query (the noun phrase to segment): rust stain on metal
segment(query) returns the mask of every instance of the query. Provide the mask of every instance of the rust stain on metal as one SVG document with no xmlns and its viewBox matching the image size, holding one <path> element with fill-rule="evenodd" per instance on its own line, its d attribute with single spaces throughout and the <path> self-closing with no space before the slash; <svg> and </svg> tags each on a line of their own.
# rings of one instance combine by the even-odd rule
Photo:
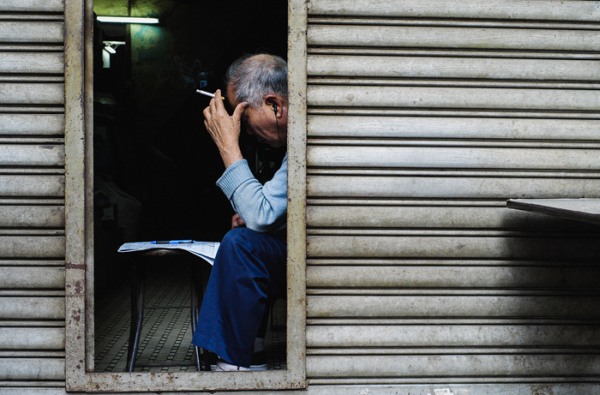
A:
<svg viewBox="0 0 600 395">
<path fill-rule="evenodd" d="M 71 316 L 71 317 L 74 321 L 79 322 L 81 319 L 81 314 L 80 310 L 73 310 Z"/>
<path fill-rule="evenodd" d="M 85 270 L 86 265 L 84 264 L 78 264 L 70 263 L 66 262 L 65 264 L 65 268 L 68 269 L 74 269 Z"/>
<path fill-rule="evenodd" d="M 75 282 L 75 294 L 80 295 L 83 293 L 83 289 L 84 289 L 81 281 L 79 280 Z"/>
<path fill-rule="evenodd" d="M 68 292 L 67 292 L 66 296 L 69 297 L 80 296 L 84 294 L 84 286 L 81 280 L 77 280 L 73 285 L 69 284 L 66 284 L 66 287 L 67 291 L 69 291 L 73 290 L 73 292 Z"/>
</svg>

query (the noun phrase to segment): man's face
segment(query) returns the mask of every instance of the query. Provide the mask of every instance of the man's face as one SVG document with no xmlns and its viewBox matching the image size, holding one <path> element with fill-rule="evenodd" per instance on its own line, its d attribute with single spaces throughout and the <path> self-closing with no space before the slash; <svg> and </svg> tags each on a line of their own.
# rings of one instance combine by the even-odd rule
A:
<svg viewBox="0 0 600 395">
<path fill-rule="evenodd" d="M 286 136 L 285 131 L 287 125 L 279 125 L 282 121 L 277 119 L 273 108 L 270 104 L 263 101 L 261 107 L 255 108 L 247 106 L 242 116 L 242 124 L 248 133 L 255 136 L 259 142 L 268 144 L 273 147 L 280 147 L 286 144 Z M 238 103 L 235 99 L 235 93 L 232 87 L 227 87 L 227 99 L 232 108 L 236 107 Z"/>
</svg>

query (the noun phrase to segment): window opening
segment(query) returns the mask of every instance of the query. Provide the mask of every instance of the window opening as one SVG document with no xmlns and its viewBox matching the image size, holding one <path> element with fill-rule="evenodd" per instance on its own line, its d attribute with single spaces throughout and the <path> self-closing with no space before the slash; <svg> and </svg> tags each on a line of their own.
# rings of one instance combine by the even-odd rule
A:
<svg viewBox="0 0 600 395">
<path fill-rule="evenodd" d="M 231 0 L 214 4 L 176 0 L 134 1 L 95 0 L 93 4 L 94 18 L 93 53 L 93 132 L 93 169 L 93 212 L 87 215 L 88 223 L 93 223 L 93 277 L 86 280 L 88 305 L 94 309 L 86 333 L 93 343 L 87 350 L 87 365 L 84 378 L 79 377 L 80 368 L 67 367 L 67 386 L 69 390 L 92 391 L 128 391 L 149 388 L 160 390 L 177 390 L 230 388 L 231 384 L 209 375 L 204 382 L 198 382 L 198 376 L 180 375 L 170 383 L 157 384 L 146 376 L 125 375 L 130 313 L 130 265 L 124 263 L 126 256 L 116 252 L 119 245 L 126 241 L 187 239 L 219 241 L 229 228 L 232 210 L 226 198 L 214 184 L 224 169 L 216 148 L 203 128 L 202 111 L 209 101 L 194 92 L 199 88 L 210 91 L 223 87 L 223 73 L 233 60 L 246 53 L 268 52 L 287 58 L 287 4 L 278 0 L 252 1 Z M 136 372 L 179 373 L 196 371 L 193 361 L 188 297 L 182 297 L 191 274 L 185 267 L 175 270 L 168 257 L 164 262 L 144 263 L 145 313 Z M 271 333 L 270 370 L 282 372 L 283 383 L 270 377 L 235 380 L 244 388 L 281 387 L 295 388 L 302 386 L 303 368 L 300 376 L 288 370 L 286 353 L 290 346 L 285 338 L 287 306 L 285 298 L 272 305 L 268 328 Z M 285 151 L 265 149 L 244 135 L 242 146 L 256 176 L 263 181 L 270 178 L 279 165 Z M 131 16 L 153 16 L 162 21 L 157 25 L 99 23 L 95 16 L 123 14 Z M 68 13 L 76 9 L 71 0 L 67 0 Z M 112 372 L 119 372 L 117 383 Z"/>
<path fill-rule="evenodd" d="M 286 4 L 280 1 L 263 1 L 260 8 L 253 2 L 231 1 L 206 3 L 166 0 L 149 2 L 129 1 L 126 8 L 116 7 L 114 1 L 94 0 L 94 11 L 97 16 L 114 16 L 126 11 L 129 16 L 158 18 L 160 24 L 96 23 L 95 54 L 94 77 L 94 201 L 95 241 L 94 245 L 95 371 L 122 372 L 126 367 L 130 316 L 130 270 L 134 257 L 116 252 L 121 243 L 137 241 L 188 239 L 206 241 L 220 241 L 229 228 L 233 212 L 227 199 L 215 185 L 224 168 L 215 146 L 204 128 L 202 110 L 210 100 L 195 93 L 195 88 L 210 91 L 223 88 L 224 72 L 229 63 L 243 54 L 264 51 L 286 57 L 287 47 Z M 206 264 L 179 256 L 143 260 L 136 269 L 144 278 L 144 315 L 135 371 L 177 372 L 194 370 L 195 364 L 191 336 L 189 265 L 203 267 L 197 274 L 204 279 L 208 274 Z M 244 135 L 242 147 L 256 174 L 263 182 L 271 178 L 281 160 L 282 152 L 258 146 L 253 138 Z M 279 302 L 273 306 L 267 339 L 270 368 L 285 368 L 285 343 L 277 339 L 285 339 L 285 310 Z"/>
</svg>

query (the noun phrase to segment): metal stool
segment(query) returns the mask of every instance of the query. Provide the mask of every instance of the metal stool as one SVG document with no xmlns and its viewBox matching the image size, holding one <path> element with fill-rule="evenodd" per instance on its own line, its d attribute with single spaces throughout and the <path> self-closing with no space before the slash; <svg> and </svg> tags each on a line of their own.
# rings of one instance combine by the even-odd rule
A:
<svg viewBox="0 0 600 395">
<path fill-rule="evenodd" d="M 203 288 L 203 280 L 199 274 L 200 273 L 199 266 L 195 264 L 194 256 L 186 251 L 175 249 L 159 249 L 145 250 L 131 253 L 135 260 L 132 266 L 131 281 L 131 317 L 126 372 L 133 372 L 135 367 L 143 321 L 144 311 L 144 276 L 143 269 L 139 268 L 144 264 L 140 260 L 151 258 L 175 257 L 188 258 L 181 261 L 190 262 L 191 270 L 190 292 L 191 294 L 191 324 L 192 334 L 196 329 L 196 325 L 198 318 L 198 313 L 203 293 L 203 289 L 199 293 L 197 287 L 198 283 Z M 195 354 L 195 364 L 197 370 L 209 370 L 210 368 L 207 363 L 203 363 L 203 350 L 194 346 Z M 199 261 L 204 262 L 201 258 Z"/>
</svg>

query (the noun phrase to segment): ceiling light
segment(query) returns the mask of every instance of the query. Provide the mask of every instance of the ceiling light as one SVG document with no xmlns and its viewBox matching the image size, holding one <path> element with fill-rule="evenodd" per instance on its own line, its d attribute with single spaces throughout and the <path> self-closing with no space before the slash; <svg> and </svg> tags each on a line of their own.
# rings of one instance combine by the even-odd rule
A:
<svg viewBox="0 0 600 395">
<path fill-rule="evenodd" d="M 136 17 L 129 17 L 107 16 L 98 16 L 97 19 L 99 22 L 106 23 L 114 23 L 137 24 L 158 24 L 160 19 L 156 18 Z"/>
</svg>

